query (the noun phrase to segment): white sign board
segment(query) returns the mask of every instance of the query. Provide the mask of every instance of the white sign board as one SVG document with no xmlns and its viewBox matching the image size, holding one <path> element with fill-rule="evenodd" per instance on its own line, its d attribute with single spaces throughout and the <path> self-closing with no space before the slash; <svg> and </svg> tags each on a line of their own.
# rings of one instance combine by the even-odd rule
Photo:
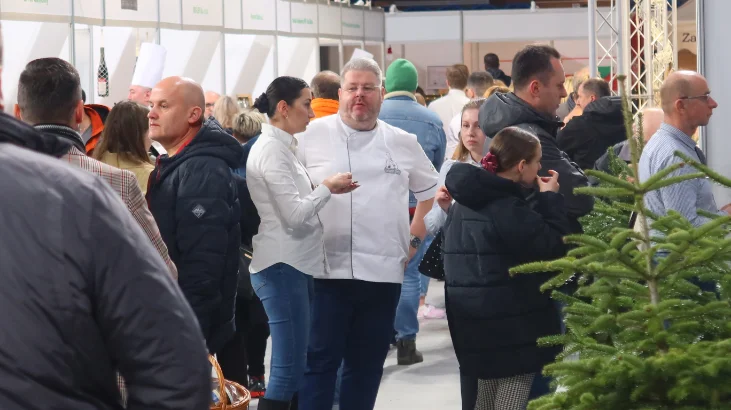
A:
<svg viewBox="0 0 731 410">
<path fill-rule="evenodd" d="M 290 19 L 290 2 L 282 0 L 277 0 L 277 30 L 281 32 L 291 32 Z"/>
<path fill-rule="evenodd" d="M 360 37 L 364 37 L 364 26 L 363 11 L 361 10 L 348 7 L 342 7 L 341 12 L 342 36 Z"/>
<path fill-rule="evenodd" d="M 100 0 L 74 0 L 74 11 L 76 16 L 84 18 L 101 19 L 103 18 L 103 14 L 102 3 Z M 109 1 L 107 0 L 107 4 Z"/>
<path fill-rule="evenodd" d="M 4 13 L 42 14 L 47 15 L 64 16 L 66 17 L 70 16 L 70 2 L 67 0 L 2 0 L 0 3 L 0 10 Z"/>
<path fill-rule="evenodd" d="M 369 39 L 382 41 L 384 39 L 385 27 L 385 13 L 378 11 L 365 11 L 365 37 Z"/>
<path fill-rule="evenodd" d="M 460 41 L 461 37 L 460 12 L 411 12 L 405 13 L 389 14 L 385 16 L 386 30 L 386 42 L 391 43 L 404 43 L 440 41 Z"/>
<path fill-rule="evenodd" d="M 160 4 L 159 3 L 160 15 L 160 20 L 162 23 L 177 24 L 181 24 L 180 17 L 181 17 L 180 0 L 158 0 Z"/>
<path fill-rule="evenodd" d="M 217 27 L 222 27 L 222 3 L 219 1 L 203 0 L 183 0 L 183 24 L 186 25 L 204 26 Z"/>
<path fill-rule="evenodd" d="M 226 29 L 237 29 L 237 30 L 242 28 L 242 12 L 242 5 L 241 0 L 224 0 L 224 9 L 223 11 L 225 19 L 224 24 Z"/>
<path fill-rule="evenodd" d="M 678 50 L 682 50 L 684 49 L 693 52 L 694 54 L 698 54 L 697 41 L 697 30 L 695 22 L 678 22 Z"/>
<path fill-rule="evenodd" d="M 106 1 L 105 7 L 106 21 L 129 21 L 156 22 L 158 10 L 156 1 L 135 0 L 127 0 L 123 1 Z"/>
<path fill-rule="evenodd" d="M 276 20 L 275 22 L 276 13 L 275 9 L 277 0 L 243 0 L 242 6 L 243 8 L 243 25 L 245 30 L 251 30 L 274 31 L 276 30 Z"/>
<path fill-rule="evenodd" d="M 319 31 L 321 35 L 325 35 L 340 36 L 341 32 L 340 7 L 336 5 L 331 5 L 319 4 Z"/>
<path fill-rule="evenodd" d="M 373 59 L 374 55 L 360 48 L 355 48 L 352 55 L 350 60 L 358 59 L 362 58 L 367 59 Z"/>
<path fill-rule="evenodd" d="M 291 22 L 292 32 L 299 33 L 316 34 L 318 29 L 318 8 L 317 4 L 302 3 L 296 2 L 291 2 Z"/>
</svg>

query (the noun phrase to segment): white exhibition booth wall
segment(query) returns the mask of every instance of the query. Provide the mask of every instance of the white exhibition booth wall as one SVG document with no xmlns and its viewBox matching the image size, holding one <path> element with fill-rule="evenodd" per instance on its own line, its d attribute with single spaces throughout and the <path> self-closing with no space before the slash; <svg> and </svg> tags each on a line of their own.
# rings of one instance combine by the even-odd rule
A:
<svg viewBox="0 0 731 410">
<path fill-rule="evenodd" d="M 405 57 L 416 65 L 420 75 L 419 83 L 427 91 L 436 89 L 428 83 L 427 66 L 446 66 L 458 63 L 465 63 L 472 70 L 484 70 L 483 56 L 491 51 L 501 57 L 501 69 L 509 74 L 512 68 L 511 61 L 516 52 L 529 44 L 552 44 L 564 57 L 565 69 L 568 75 L 587 65 L 589 47 L 588 8 L 566 8 L 560 9 L 466 11 L 399 13 L 386 15 L 386 46 L 392 49 L 392 58 Z M 599 34 L 609 37 L 609 30 L 605 27 Z"/>
<path fill-rule="evenodd" d="M 17 99 L 17 83 L 24 66 L 33 59 L 45 57 L 58 57 L 73 63 L 79 71 L 88 102 L 111 105 L 126 98 L 134 70 L 137 51 L 141 42 L 156 42 L 168 49 L 163 76 L 180 75 L 192 78 L 206 89 L 229 95 L 259 95 L 273 79 L 280 75 L 296 76 L 309 81 L 320 69 L 320 42 L 335 42 L 337 51 L 349 54 L 336 60 L 347 62 L 354 48 L 364 48 L 374 54 L 377 61 L 383 63 L 384 13 L 379 10 L 336 3 L 329 5 L 326 0 L 155 0 L 0 0 L 0 8 L 5 60 L 2 75 L 2 90 L 7 109 L 11 110 Z M 97 97 L 96 80 L 102 45 L 105 50 L 105 59 L 109 72 L 109 97 Z"/>
<path fill-rule="evenodd" d="M 386 14 L 386 47 L 391 47 L 392 53 L 388 59 L 403 57 L 413 62 L 419 71 L 419 83 L 426 91 L 437 91 L 428 83 L 427 68 L 431 66 L 447 66 L 458 63 L 465 63 L 471 71 L 484 70 L 483 56 L 491 51 L 501 58 L 501 69 L 509 75 L 512 67 L 512 59 L 517 52 L 528 44 L 552 44 L 562 55 L 567 76 L 589 65 L 589 29 L 587 8 L 554 8 L 531 10 L 523 9 L 513 10 L 459 11 L 437 12 L 418 12 Z M 680 48 L 695 48 L 695 17 L 694 4 L 680 9 L 679 17 L 681 34 L 679 38 Z M 599 31 L 599 38 L 609 40 L 610 28 L 605 24 Z M 608 8 L 599 8 L 603 15 L 608 14 Z M 610 65 L 606 62 L 597 62 L 601 65 Z M 601 58 L 599 49 L 596 57 Z M 602 21 L 597 21 L 598 28 Z"/>
</svg>

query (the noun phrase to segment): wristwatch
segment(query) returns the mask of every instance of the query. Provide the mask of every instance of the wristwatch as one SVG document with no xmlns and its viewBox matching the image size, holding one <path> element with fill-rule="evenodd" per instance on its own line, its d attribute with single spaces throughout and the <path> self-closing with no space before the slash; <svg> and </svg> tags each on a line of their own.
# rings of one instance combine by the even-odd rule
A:
<svg viewBox="0 0 731 410">
<path fill-rule="evenodd" d="M 410 246 L 415 249 L 418 249 L 422 242 L 422 239 L 412 234 L 410 236 Z"/>
</svg>

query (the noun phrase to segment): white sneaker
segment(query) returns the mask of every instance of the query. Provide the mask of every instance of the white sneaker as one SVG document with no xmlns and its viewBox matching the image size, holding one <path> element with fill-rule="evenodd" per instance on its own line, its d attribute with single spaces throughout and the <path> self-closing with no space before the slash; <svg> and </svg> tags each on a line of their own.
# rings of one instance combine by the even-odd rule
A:
<svg viewBox="0 0 731 410">
<path fill-rule="evenodd" d="M 446 319 L 446 310 L 438 308 L 432 305 L 425 304 L 419 307 L 417 315 L 417 319 Z"/>
</svg>

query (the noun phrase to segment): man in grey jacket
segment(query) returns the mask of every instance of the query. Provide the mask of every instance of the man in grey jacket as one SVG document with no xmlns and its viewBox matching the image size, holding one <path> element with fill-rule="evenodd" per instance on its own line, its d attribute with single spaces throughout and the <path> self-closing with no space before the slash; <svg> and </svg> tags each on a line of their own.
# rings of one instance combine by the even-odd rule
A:
<svg viewBox="0 0 731 410">
<path fill-rule="evenodd" d="M 0 409 L 122 409 L 116 369 L 128 380 L 128 409 L 209 409 L 211 375 L 202 334 L 191 310 L 164 263 L 120 199 L 103 180 L 82 170 L 73 168 L 58 159 L 72 148 L 71 142 L 42 133 L 0 112 L 0 175 L 11 176 L 0 179 L 0 274 L 3 285 L 0 289 L 0 332 L 3 336 L 0 346 Z"/>
</svg>

